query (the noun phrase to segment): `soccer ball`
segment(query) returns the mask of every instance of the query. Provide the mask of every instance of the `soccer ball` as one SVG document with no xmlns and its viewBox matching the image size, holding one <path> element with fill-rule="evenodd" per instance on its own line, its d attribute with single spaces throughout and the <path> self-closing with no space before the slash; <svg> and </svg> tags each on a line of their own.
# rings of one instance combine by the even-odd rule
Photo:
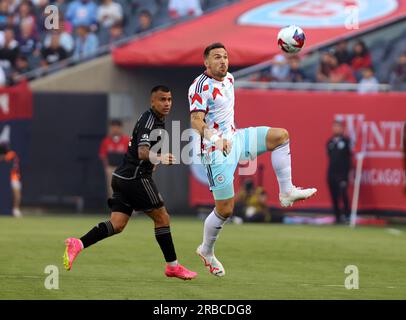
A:
<svg viewBox="0 0 406 320">
<path fill-rule="evenodd" d="M 280 49 L 287 53 L 298 53 L 303 47 L 305 43 L 306 38 L 303 30 L 299 27 L 294 25 L 290 25 L 281 29 L 277 36 L 278 45 Z"/>
</svg>

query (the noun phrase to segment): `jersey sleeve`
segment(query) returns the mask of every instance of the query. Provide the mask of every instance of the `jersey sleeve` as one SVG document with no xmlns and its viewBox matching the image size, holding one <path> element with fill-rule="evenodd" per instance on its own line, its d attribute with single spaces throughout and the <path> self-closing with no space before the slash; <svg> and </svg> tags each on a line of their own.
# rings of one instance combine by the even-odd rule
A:
<svg viewBox="0 0 406 320">
<path fill-rule="evenodd" d="M 150 139 L 150 135 L 153 125 L 153 120 L 151 120 L 151 116 L 146 116 L 144 115 L 139 121 L 139 123 L 138 128 L 134 137 L 135 139 L 135 145 L 140 146 L 151 146 Z"/>
<path fill-rule="evenodd" d="M 189 89 L 188 98 L 189 100 L 190 112 L 202 112 L 206 113 L 207 111 L 208 101 L 209 97 L 208 92 L 208 86 L 207 84 L 199 85 L 197 86 L 195 82 Z"/>
</svg>

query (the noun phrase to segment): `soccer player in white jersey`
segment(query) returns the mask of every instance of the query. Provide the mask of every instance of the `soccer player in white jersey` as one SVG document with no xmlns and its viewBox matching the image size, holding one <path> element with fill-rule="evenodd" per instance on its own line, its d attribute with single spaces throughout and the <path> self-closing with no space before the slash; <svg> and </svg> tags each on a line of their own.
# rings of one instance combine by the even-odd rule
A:
<svg viewBox="0 0 406 320">
<path fill-rule="evenodd" d="M 192 128 L 196 129 L 201 137 L 201 159 L 206 169 L 209 184 L 215 200 L 215 208 L 206 219 L 204 225 L 203 243 L 197 248 L 196 252 L 213 275 L 224 276 L 226 271 L 214 254 L 214 246 L 220 232 L 227 219 L 232 215 L 234 206 L 234 189 L 233 185 L 234 173 L 240 160 L 253 160 L 257 156 L 267 151 L 272 151 L 271 160 L 279 185 L 279 198 L 282 207 L 287 207 L 299 200 L 307 199 L 318 191 L 314 188 L 304 189 L 296 187 L 292 184 L 291 169 L 291 161 L 288 130 L 280 128 L 273 128 L 265 126 L 236 129 L 234 122 L 234 78 L 228 71 L 229 64 L 227 51 L 222 43 L 214 43 L 206 48 L 204 52 L 204 64 L 206 68 L 205 72 L 197 77 L 189 89 L 188 95 L 190 106 Z"/>
</svg>

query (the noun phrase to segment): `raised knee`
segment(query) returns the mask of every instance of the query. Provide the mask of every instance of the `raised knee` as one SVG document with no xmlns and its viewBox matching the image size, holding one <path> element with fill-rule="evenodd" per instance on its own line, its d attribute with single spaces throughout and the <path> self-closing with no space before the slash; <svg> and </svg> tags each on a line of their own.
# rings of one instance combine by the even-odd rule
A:
<svg viewBox="0 0 406 320">
<path fill-rule="evenodd" d="M 281 129 L 278 136 L 279 140 L 281 144 L 286 142 L 289 138 L 289 132 L 285 129 Z"/>
</svg>

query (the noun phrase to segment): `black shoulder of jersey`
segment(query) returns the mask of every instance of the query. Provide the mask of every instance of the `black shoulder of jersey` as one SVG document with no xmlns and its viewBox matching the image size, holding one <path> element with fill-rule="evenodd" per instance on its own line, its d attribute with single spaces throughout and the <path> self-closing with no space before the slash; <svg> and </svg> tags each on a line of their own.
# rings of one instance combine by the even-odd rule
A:
<svg viewBox="0 0 406 320">
<path fill-rule="evenodd" d="M 145 122 L 152 116 L 153 118 L 153 112 L 152 114 L 151 109 L 146 110 L 139 118 L 138 121 L 139 122 L 147 123 Z"/>
</svg>

